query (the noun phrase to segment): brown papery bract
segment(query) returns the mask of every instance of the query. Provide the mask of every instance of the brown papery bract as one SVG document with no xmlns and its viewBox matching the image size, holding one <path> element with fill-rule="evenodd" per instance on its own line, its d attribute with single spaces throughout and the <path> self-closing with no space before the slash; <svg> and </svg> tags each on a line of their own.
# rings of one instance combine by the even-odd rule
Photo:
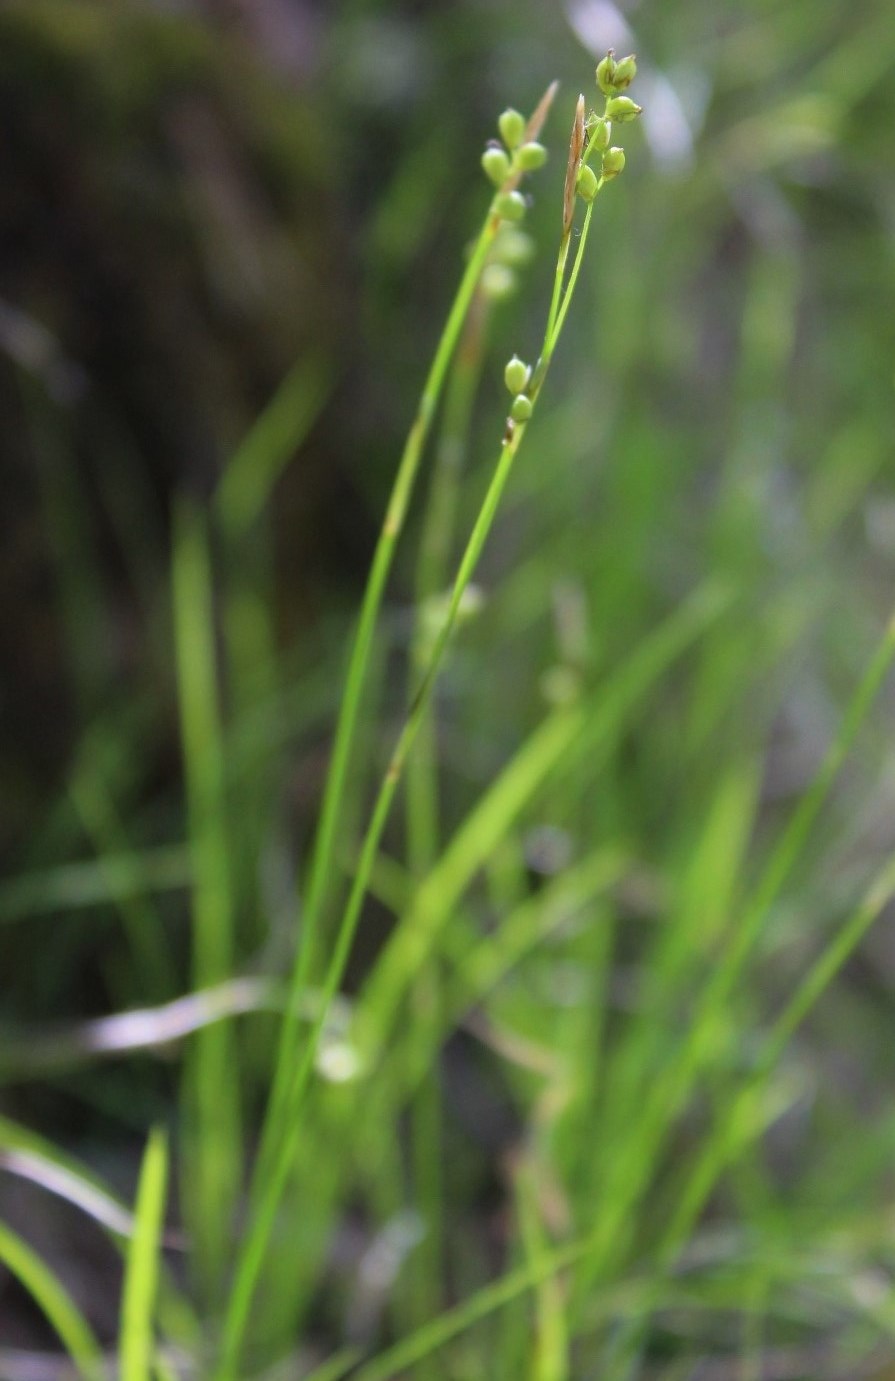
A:
<svg viewBox="0 0 895 1381">
<path fill-rule="evenodd" d="M 568 160 L 563 199 L 563 237 L 567 238 L 570 234 L 574 215 L 577 177 L 584 147 L 585 135 L 585 98 L 581 93 L 577 104 L 570 139 Z"/>
</svg>

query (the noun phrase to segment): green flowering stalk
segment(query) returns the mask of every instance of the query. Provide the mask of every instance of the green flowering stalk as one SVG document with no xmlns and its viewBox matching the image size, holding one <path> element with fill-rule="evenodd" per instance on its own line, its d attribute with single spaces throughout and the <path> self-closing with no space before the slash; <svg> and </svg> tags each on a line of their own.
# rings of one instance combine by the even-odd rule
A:
<svg viewBox="0 0 895 1381">
<path fill-rule="evenodd" d="M 274 1171 L 284 1160 L 281 1147 L 294 1118 L 294 1104 L 300 1099 L 304 1076 L 296 1076 L 302 1042 L 301 998 L 315 974 L 321 951 L 326 907 L 330 899 L 349 768 L 376 625 L 392 563 L 431 428 L 452 360 L 478 290 L 495 299 L 512 289 L 512 266 L 500 261 L 499 246 L 516 227 L 509 224 L 523 219 L 528 205 L 519 189 L 524 177 L 544 163 L 547 151 L 537 142 L 557 90 L 556 81 L 549 86 L 528 121 L 517 111 L 505 111 L 497 123 L 505 146 L 489 145 L 482 160 L 485 173 L 496 188 L 455 295 L 400 459 L 364 593 L 341 700 L 319 821 L 310 857 L 301 910 L 301 932 L 280 1034 L 272 1082 L 250 1194 L 252 1226 L 241 1248 L 226 1318 L 223 1355 L 216 1381 L 236 1381 L 239 1356 L 253 1294 L 282 1187 Z M 310 1043 L 315 1052 L 320 1033 L 316 1032 Z"/>
<path fill-rule="evenodd" d="M 611 49 L 596 67 L 596 84 L 605 97 L 604 111 L 599 116 L 593 108 L 585 117 L 586 105 L 584 95 L 579 97 L 571 134 L 563 201 L 563 226 L 544 348 L 534 382 L 536 389 L 541 385 L 571 296 L 562 297 L 576 198 L 581 198 L 588 206 L 583 224 L 570 286 L 574 286 L 590 224 L 591 205 L 606 183 L 619 175 L 626 164 L 623 148 L 610 146 L 613 123 L 629 123 L 639 116 L 642 108 L 621 93 L 630 85 L 636 74 L 636 59 L 632 54 L 617 62 Z M 590 160 L 599 154 L 599 173 L 590 166 Z"/>
<path fill-rule="evenodd" d="M 284 1022 L 260 1152 L 251 1190 L 249 1226 L 240 1247 L 224 1328 L 223 1351 L 214 1381 L 237 1381 L 245 1331 L 264 1257 L 301 1134 L 300 1110 L 315 1064 L 327 1017 L 342 980 L 385 825 L 412 746 L 426 718 L 439 671 L 554 353 L 577 281 L 595 197 L 621 170 L 615 150 L 608 150 L 609 104 L 620 99 L 615 86 L 602 116 L 585 117 L 584 97 L 579 98 L 572 130 L 563 199 L 562 231 L 554 289 L 540 355 L 533 370 L 515 358 L 507 365 L 506 382 L 513 398 L 495 470 L 457 569 L 441 623 L 429 647 L 427 664 L 377 793 L 335 942 L 320 988 L 319 1010 L 309 1035 L 300 1041 L 299 999 L 311 975 L 323 904 L 333 868 L 337 831 L 360 700 L 377 614 L 435 408 L 464 322 L 499 231 L 524 217 L 527 203 L 518 188 L 525 174 L 543 165 L 547 153 L 537 140 L 557 87 L 552 83 L 528 123 L 516 110 L 505 110 L 497 124 L 504 145 L 489 144 L 481 165 L 496 189 L 482 230 L 477 239 L 443 333 L 397 473 L 364 598 L 347 677 L 303 911 L 303 939 L 291 986 L 291 998 Z M 573 267 L 566 282 L 565 270 L 577 199 L 587 204 Z M 587 166 L 591 156 L 616 154 L 598 175 Z M 629 83 L 636 69 L 631 57 L 612 69 Z M 634 119 L 640 110 L 631 102 L 615 119 Z M 389 970 L 387 952 L 377 969 Z"/>
<path fill-rule="evenodd" d="M 301 932 L 279 1044 L 253 1186 L 265 1183 L 267 1162 L 278 1133 L 288 1118 L 290 1089 L 301 1032 L 301 996 L 313 978 L 320 954 L 326 907 L 330 897 L 348 773 L 375 629 L 387 582 L 433 420 L 457 344 L 480 285 L 490 284 L 495 297 L 497 277 L 503 267 L 504 290 L 511 273 L 494 258 L 498 243 L 508 230 L 508 221 L 522 220 L 527 205 L 518 188 L 532 165 L 532 154 L 558 88 L 554 81 L 546 91 L 528 121 L 516 111 L 505 112 L 499 122 L 508 150 L 490 144 L 483 158 L 486 174 L 497 187 L 469 257 L 433 359 L 396 473 L 364 593 L 341 700 L 318 826 L 308 865 L 301 912 Z"/>
<path fill-rule="evenodd" d="M 545 381 L 576 287 L 597 195 L 622 172 L 626 160 L 622 149 L 608 147 L 612 121 L 606 112 L 619 96 L 606 93 L 606 105 L 602 114 L 586 113 L 585 96 L 579 97 L 572 126 L 563 195 L 562 226 L 555 281 L 540 354 L 533 368 L 516 354 L 505 365 L 504 381 L 513 398 L 495 470 L 457 571 L 443 623 L 432 646 L 430 660 L 384 778 L 364 843 L 344 922 L 354 931 L 392 797 L 432 691 L 445 651 L 521 445 Z M 406 962 L 406 948 L 416 940 L 399 929 L 380 957 L 362 998 L 360 1024 L 367 1065 L 373 1061 L 388 1037 L 406 987 L 406 976 L 414 967 Z M 574 261 L 567 278 L 565 272 L 578 200 L 586 205 Z M 628 85 L 637 71 L 633 54 L 616 65 Z M 633 116 L 626 109 L 625 120 L 636 118 L 641 109 L 629 101 Z M 599 154 L 600 173 L 588 165 Z"/>
</svg>

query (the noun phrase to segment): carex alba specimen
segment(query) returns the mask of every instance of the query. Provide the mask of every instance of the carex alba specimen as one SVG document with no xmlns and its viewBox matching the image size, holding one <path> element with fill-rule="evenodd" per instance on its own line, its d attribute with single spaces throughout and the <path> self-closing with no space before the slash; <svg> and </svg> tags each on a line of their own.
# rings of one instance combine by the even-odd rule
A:
<svg viewBox="0 0 895 1381">
<path fill-rule="evenodd" d="M 397 470 L 365 591 L 350 657 L 320 818 L 302 902 L 300 937 L 249 1203 L 249 1217 L 237 1257 L 216 1381 L 236 1381 L 251 1306 L 277 1210 L 287 1184 L 301 1132 L 299 1115 L 331 1006 L 341 982 L 384 829 L 412 745 L 423 722 L 454 627 L 545 382 L 574 295 L 597 197 L 624 169 L 625 153 L 611 142 L 613 127 L 636 119 L 641 109 L 624 93 L 636 73 L 636 60 L 608 55 L 597 67 L 597 86 L 604 99 L 602 111 L 590 108 L 583 95 L 577 100 L 569 142 L 554 285 L 540 348 L 532 366 L 517 354 L 507 365 L 504 378 L 511 395 L 509 414 L 501 425 L 494 471 L 463 551 L 419 683 L 378 789 L 363 838 L 348 897 L 333 931 L 329 921 L 337 847 L 351 756 L 378 613 L 431 426 L 463 325 L 501 228 L 524 219 L 529 205 L 521 186 L 548 159 L 539 137 L 557 90 L 552 83 L 528 120 L 513 109 L 498 118 L 499 139 L 487 144 L 481 166 L 495 190 L 448 315 Z M 400 954 L 388 946 L 371 979 L 373 1021 L 362 1036 L 371 1051 L 386 1037 L 402 993 Z M 311 981 L 320 988 L 316 1015 L 308 1033 L 301 1028 L 301 997 Z M 578 206 L 583 213 L 571 268 L 568 264 Z"/>
</svg>

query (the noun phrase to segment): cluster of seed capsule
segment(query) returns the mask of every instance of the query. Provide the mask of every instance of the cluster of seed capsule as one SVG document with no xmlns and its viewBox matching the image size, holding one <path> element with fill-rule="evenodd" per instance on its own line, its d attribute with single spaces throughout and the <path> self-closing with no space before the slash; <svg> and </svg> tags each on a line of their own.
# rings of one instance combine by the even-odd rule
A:
<svg viewBox="0 0 895 1381">
<path fill-rule="evenodd" d="M 524 218 L 529 201 L 516 187 L 523 175 L 538 170 L 547 160 L 547 149 L 535 139 L 525 137 L 530 125 L 519 111 L 508 107 L 498 119 L 498 129 L 501 139 L 489 141 L 481 160 L 486 175 L 498 191 L 492 208 L 502 222 L 481 280 L 481 291 L 486 299 L 501 300 L 513 295 L 517 285 L 515 270 L 528 263 L 534 252 L 534 244 L 518 223 Z"/>
<path fill-rule="evenodd" d="M 522 174 L 535 171 L 543 166 L 547 159 L 547 150 L 540 142 L 525 139 L 527 125 L 524 116 L 517 110 L 509 108 L 499 117 L 498 128 L 502 142 L 490 140 L 482 156 L 482 166 L 488 178 L 501 191 L 495 200 L 494 210 L 504 221 L 517 222 L 524 217 L 527 204 L 525 198 L 512 183 Z"/>
<path fill-rule="evenodd" d="M 602 116 L 593 111 L 584 121 L 582 96 L 570 147 L 570 170 L 567 184 L 568 210 L 567 228 L 571 228 L 574 194 L 591 203 L 603 185 L 618 176 L 625 167 L 625 150 L 610 144 L 613 123 L 629 123 L 641 115 L 641 107 L 624 94 L 636 75 L 636 61 L 633 54 L 616 61 L 611 49 L 596 67 L 596 83 L 606 99 Z M 512 435 L 514 424 L 528 422 L 533 410 L 533 399 L 526 391 L 532 377 L 531 366 L 514 354 L 503 370 L 505 383 L 512 397 L 506 440 Z M 547 153 L 539 143 L 523 144 L 525 126 L 523 117 L 514 111 L 506 111 L 498 124 L 507 147 L 514 150 L 515 168 L 534 168 L 542 166 Z M 496 144 L 483 155 L 483 167 L 499 186 L 514 170 L 507 153 Z M 507 219 L 519 219 L 524 214 L 525 202 L 518 192 L 508 192 L 497 199 L 500 204 L 506 197 L 518 199 L 519 207 Z M 600 154 L 600 174 L 590 166 L 588 159 L 594 154 Z M 534 150 L 523 159 L 526 150 Z"/>
<path fill-rule="evenodd" d="M 625 154 L 623 148 L 610 145 L 612 123 L 623 124 L 634 120 L 641 114 L 641 107 L 624 94 L 636 75 L 636 60 L 633 54 L 617 60 L 611 50 L 596 67 L 596 84 L 607 100 L 601 117 L 592 111 L 586 123 L 586 131 L 589 137 L 588 152 L 594 151 L 602 155 L 599 174 L 584 160 L 579 170 L 576 189 L 584 201 L 593 201 L 602 184 L 618 176 L 625 167 Z"/>
</svg>

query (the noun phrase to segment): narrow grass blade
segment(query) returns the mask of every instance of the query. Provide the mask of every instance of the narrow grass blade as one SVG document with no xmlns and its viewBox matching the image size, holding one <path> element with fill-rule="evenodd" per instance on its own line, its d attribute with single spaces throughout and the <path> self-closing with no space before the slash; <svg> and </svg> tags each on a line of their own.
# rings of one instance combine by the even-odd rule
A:
<svg viewBox="0 0 895 1381">
<path fill-rule="evenodd" d="M 661 1256 L 668 1263 L 680 1247 L 723 1169 L 743 1145 L 743 1134 L 758 1123 L 754 1107 L 794 1033 L 806 1018 L 895 892 L 895 861 L 890 861 L 871 885 L 861 903 L 838 930 L 812 965 L 772 1026 L 758 1059 L 757 1068 L 731 1101 L 726 1112 L 713 1128 L 668 1228 Z"/>
<path fill-rule="evenodd" d="M 0 1168 L 29 1179 L 74 1204 L 117 1237 L 130 1237 L 133 1229 L 133 1216 L 129 1206 L 109 1189 L 103 1181 L 77 1159 L 62 1152 L 53 1143 L 9 1118 L 0 1115 Z"/>
<path fill-rule="evenodd" d="M 390 1027 L 403 993 L 430 951 L 463 891 L 545 779 L 573 751 L 592 760 L 611 740 L 657 677 L 721 612 L 727 603 L 719 590 L 701 589 L 642 644 L 629 661 L 585 703 L 561 709 L 544 721 L 476 806 L 420 887 L 416 900 L 393 934 L 367 984 L 362 1005 L 362 1030 L 374 1046 L 381 1042 Z"/>
<path fill-rule="evenodd" d="M 534 1286 L 535 1314 L 529 1334 L 528 1342 L 532 1355 L 529 1381 L 568 1381 L 569 1343 L 565 1305 L 562 1286 L 555 1273 L 549 1273 Z M 527 1262 L 536 1272 L 550 1251 L 550 1245 L 539 1212 L 537 1167 L 530 1156 L 522 1161 L 516 1176 L 516 1197 L 521 1236 Z"/>
<path fill-rule="evenodd" d="M 362 1354 L 358 1348 L 350 1347 L 329 1358 L 304 1377 L 302 1381 L 340 1381 L 349 1374 L 361 1359 Z"/>
<path fill-rule="evenodd" d="M 223 1354 L 216 1381 L 234 1381 L 265 1237 L 272 1223 L 274 1198 L 282 1191 L 283 1169 L 271 1175 L 271 1156 L 278 1155 L 281 1168 L 288 1158 L 278 1148 L 286 1128 L 295 1128 L 295 1052 L 299 1024 L 294 1010 L 319 958 L 324 912 L 332 882 L 339 829 L 345 804 L 345 792 L 378 617 L 398 541 L 402 531 L 427 440 L 455 349 L 493 242 L 503 222 L 492 203 L 467 262 L 435 352 L 397 470 L 364 593 L 357 628 L 352 645 L 319 822 L 308 873 L 308 884 L 303 900 L 301 941 L 293 970 L 290 1003 L 282 1025 L 251 1198 L 258 1205 L 257 1230 L 250 1233 L 239 1264 L 225 1324 Z M 393 787 L 387 785 L 381 809 L 376 812 L 353 895 L 362 897 L 377 850 L 371 836 L 384 822 L 398 778 Z M 333 988 L 331 977 L 346 957 L 353 927 L 343 923 L 324 987 Z M 555 94 L 555 82 L 542 100 L 528 128 L 539 129 Z M 300 1083 L 306 1076 L 300 1071 L 311 1066 L 306 1055 L 297 1077 Z M 306 1047 L 313 1061 L 316 1033 Z M 356 908 L 350 900 L 345 914 Z"/>
<path fill-rule="evenodd" d="M 126 1260 L 121 1313 L 120 1339 L 121 1381 L 151 1381 L 154 1349 L 153 1324 L 160 1269 L 160 1260 L 167 1178 L 168 1159 L 166 1138 L 161 1130 L 155 1129 L 150 1134 L 140 1173 L 134 1217 L 134 1230 Z"/>
<path fill-rule="evenodd" d="M 134 966 L 139 977 L 141 995 L 151 1001 L 166 998 L 177 986 L 177 977 L 159 915 L 150 899 L 151 889 L 147 888 L 140 874 L 140 852 L 133 851 L 134 874 L 131 887 L 118 896 L 117 906 L 132 953 Z M 99 772 L 93 771 L 74 775 L 70 790 L 73 802 L 96 851 L 98 867 L 105 872 L 105 859 L 109 855 L 120 859 L 128 857 L 129 843 L 126 832 Z"/>
<path fill-rule="evenodd" d="M 6 1225 L 0 1222 L 0 1259 L 31 1296 L 62 1342 L 84 1381 L 103 1381 L 104 1371 L 102 1351 L 90 1325 L 55 1275 L 34 1251 Z"/>
<path fill-rule="evenodd" d="M 193 869 L 193 984 L 198 990 L 212 987 L 231 978 L 234 963 L 233 894 L 225 788 L 225 767 L 217 684 L 211 562 L 204 520 L 199 513 L 183 508 L 178 512 L 172 570 L 175 637 L 190 849 Z M 238 1063 L 234 1036 L 226 1023 L 218 1023 L 200 1031 L 186 1074 L 187 1122 L 185 1179 L 190 1232 L 196 1243 L 196 1262 L 207 1290 L 216 1291 L 226 1266 L 233 1210 L 240 1180 L 241 1154 Z"/>
<path fill-rule="evenodd" d="M 48 1192 L 77 1207 L 99 1224 L 118 1236 L 129 1238 L 133 1233 L 134 1219 L 126 1207 L 109 1194 L 81 1175 L 76 1174 L 53 1158 L 23 1149 L 0 1149 L 0 1170 L 39 1185 Z M 0 1130 L 0 1146 L 3 1139 Z"/>
<path fill-rule="evenodd" d="M 698 999 L 688 1034 L 662 1078 L 651 1091 L 619 1157 L 611 1164 L 604 1190 L 604 1207 L 587 1278 L 597 1279 L 626 1248 L 637 1220 L 636 1207 L 649 1182 L 668 1129 L 687 1101 L 700 1068 L 710 1059 L 726 1002 L 760 938 L 771 907 L 801 853 L 811 829 L 880 688 L 895 654 L 895 619 L 889 623 L 845 713 L 838 732 L 814 780 L 800 802 L 776 846 L 739 924 L 732 930 L 731 941 Z"/>
<path fill-rule="evenodd" d="M 231 458 L 221 478 L 215 498 L 218 516 L 223 530 L 229 539 L 235 539 L 248 529 L 269 501 L 273 488 L 287 463 L 313 426 L 328 398 L 332 384 L 332 370 L 328 363 L 317 356 L 299 361 L 288 374 Z"/>
<path fill-rule="evenodd" d="M 188 853 L 181 844 L 138 851 L 105 854 L 100 858 L 63 864 L 43 870 L 24 873 L 0 885 L 0 924 L 7 924 L 54 912 L 62 913 L 105 904 L 120 904 L 128 899 L 153 893 L 180 889 L 188 886 L 191 877 Z"/>
</svg>

